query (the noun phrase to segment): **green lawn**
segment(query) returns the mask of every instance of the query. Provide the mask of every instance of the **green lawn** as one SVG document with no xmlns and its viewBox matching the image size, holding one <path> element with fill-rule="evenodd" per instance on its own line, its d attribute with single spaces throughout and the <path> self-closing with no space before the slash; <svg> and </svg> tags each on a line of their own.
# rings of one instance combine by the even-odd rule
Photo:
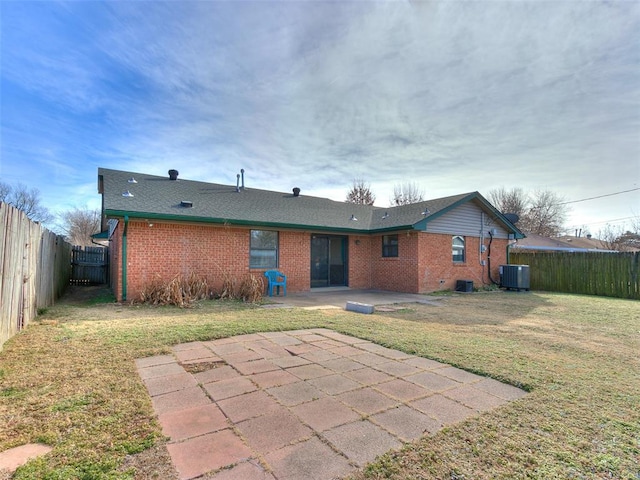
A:
<svg viewBox="0 0 640 480">
<path fill-rule="evenodd" d="M 171 344 L 262 331 L 325 327 L 456 366 L 519 386 L 531 392 L 524 398 L 406 446 L 402 451 L 389 453 L 355 475 L 353 479 L 393 479 L 596 478 L 640 479 L 640 302 L 596 297 L 532 293 L 522 294 L 497 292 L 448 296 L 440 307 L 411 304 L 396 312 L 368 316 L 340 311 L 264 309 L 227 302 L 206 301 L 193 309 L 118 306 L 111 304 L 59 305 L 44 312 L 34 324 L 5 344 L 0 356 L 0 451 L 29 442 L 44 442 L 54 448 L 52 453 L 17 470 L 15 479 L 48 479 L 151 478 L 131 460 L 158 450 L 164 441 L 145 389 L 136 372 L 134 358 L 169 352 Z M 158 456 L 156 463 L 166 462 L 166 457 Z"/>
</svg>

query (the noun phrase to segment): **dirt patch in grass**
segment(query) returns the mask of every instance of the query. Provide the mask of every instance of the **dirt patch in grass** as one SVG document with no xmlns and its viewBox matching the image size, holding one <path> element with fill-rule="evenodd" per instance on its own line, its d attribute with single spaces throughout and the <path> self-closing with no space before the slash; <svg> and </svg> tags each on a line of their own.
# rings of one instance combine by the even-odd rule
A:
<svg viewBox="0 0 640 480">
<path fill-rule="evenodd" d="M 571 295 L 494 293 L 485 295 L 453 295 L 442 300 L 440 307 L 408 303 L 395 311 L 366 316 L 339 310 L 262 309 L 236 302 L 203 301 L 189 311 L 173 307 L 126 306 L 113 303 L 60 302 L 5 345 L 0 357 L 0 451 L 23 443 L 40 442 L 53 446 L 51 454 L 28 463 L 16 471 L 16 479 L 49 478 L 175 478 L 147 392 L 135 370 L 135 358 L 170 353 L 174 344 L 255 332 L 323 327 L 436 360 L 526 388 L 530 395 L 390 453 L 355 474 L 353 479 L 459 478 L 472 479 L 515 478 L 637 478 L 640 429 L 640 388 L 638 352 L 640 348 L 640 302 Z M 216 368 L 216 363 L 192 368 Z"/>
<path fill-rule="evenodd" d="M 203 372 L 222 367 L 227 363 L 223 361 L 218 361 L 216 362 L 210 362 L 188 363 L 179 363 L 188 373 L 194 374 Z"/>
<path fill-rule="evenodd" d="M 153 479 L 164 480 L 172 480 L 180 478 L 172 463 L 170 456 L 165 444 L 161 444 L 152 447 L 135 455 L 126 456 L 119 470 L 124 474 L 131 475 L 134 480 L 149 480 Z"/>
</svg>

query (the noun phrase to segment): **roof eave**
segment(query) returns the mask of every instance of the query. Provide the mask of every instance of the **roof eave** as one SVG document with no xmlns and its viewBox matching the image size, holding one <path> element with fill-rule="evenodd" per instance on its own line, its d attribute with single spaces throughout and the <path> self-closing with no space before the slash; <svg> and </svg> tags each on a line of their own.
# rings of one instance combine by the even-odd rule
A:
<svg viewBox="0 0 640 480">
<path fill-rule="evenodd" d="M 335 232 L 340 232 L 358 234 L 366 234 L 370 232 L 368 229 L 357 229 L 342 227 L 335 227 L 322 225 L 295 224 L 279 222 L 269 222 L 222 218 L 163 214 L 147 212 L 134 212 L 119 210 L 105 210 L 104 214 L 109 218 L 123 218 L 126 214 L 130 219 L 159 220 L 226 225 L 246 226 L 276 228 L 282 228 L 304 230 Z"/>
</svg>

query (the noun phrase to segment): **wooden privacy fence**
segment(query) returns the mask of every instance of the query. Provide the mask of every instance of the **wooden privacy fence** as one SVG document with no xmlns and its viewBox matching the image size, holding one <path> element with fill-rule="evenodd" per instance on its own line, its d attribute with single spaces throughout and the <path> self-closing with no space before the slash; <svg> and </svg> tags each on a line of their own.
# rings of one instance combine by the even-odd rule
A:
<svg viewBox="0 0 640 480">
<path fill-rule="evenodd" d="M 23 212 L 5 203 L 0 202 L 0 351 L 5 342 L 23 328 L 37 315 L 38 309 L 50 306 L 64 291 L 69 282 L 71 245 L 55 234 L 40 225 L 29 220 Z"/>
<path fill-rule="evenodd" d="M 74 285 L 85 285 L 106 284 L 108 277 L 108 247 L 72 246 L 72 266 L 70 283 Z"/>
<path fill-rule="evenodd" d="M 544 252 L 520 251 L 516 252 L 512 250 L 509 255 L 509 264 L 525 264 L 529 265 L 531 289 L 540 290 L 616 297 L 632 299 L 640 299 L 640 285 L 639 272 L 640 252 L 616 252 L 612 253 L 596 252 Z"/>
</svg>

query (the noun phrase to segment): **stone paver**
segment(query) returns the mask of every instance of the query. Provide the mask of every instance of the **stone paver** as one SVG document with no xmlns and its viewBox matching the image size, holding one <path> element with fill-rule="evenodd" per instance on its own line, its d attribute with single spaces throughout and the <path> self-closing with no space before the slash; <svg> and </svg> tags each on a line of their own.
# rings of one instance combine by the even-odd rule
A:
<svg viewBox="0 0 640 480">
<path fill-rule="evenodd" d="M 309 402 L 293 407 L 292 410 L 304 423 L 308 425 L 316 431 L 321 432 L 330 428 L 361 419 L 359 414 L 339 401 L 331 397 L 325 397 L 320 399 Z"/>
<path fill-rule="evenodd" d="M 52 450 L 52 447 L 42 444 L 27 444 L 9 449 L 0 453 L 0 470 L 6 470 L 12 473 L 19 467 L 25 464 L 31 459 L 47 454 Z"/>
<path fill-rule="evenodd" d="M 365 420 L 347 424 L 328 431 L 323 434 L 325 438 L 339 450 L 340 450 L 351 460 L 360 466 L 372 461 L 378 456 L 392 449 L 396 449 L 402 446 L 401 442 L 379 426 Z"/>
<path fill-rule="evenodd" d="M 258 461 L 254 460 L 243 462 L 236 465 L 231 468 L 223 470 L 211 476 L 203 477 L 207 480 L 274 480 L 275 478 L 272 474 L 268 472 L 262 467 Z"/>
<path fill-rule="evenodd" d="M 178 443 L 169 443 L 167 447 L 181 480 L 193 479 L 206 473 L 241 461 L 249 458 L 253 455 L 251 449 L 245 445 L 241 438 L 234 434 L 230 429 L 200 436 Z"/>
<path fill-rule="evenodd" d="M 428 416 L 412 408 L 403 405 L 372 416 L 369 419 L 397 437 L 406 442 L 414 441 L 426 434 L 435 433 L 440 427 L 440 423 Z"/>
<path fill-rule="evenodd" d="M 276 477 L 291 480 L 322 480 L 343 477 L 353 470 L 346 458 L 336 453 L 329 447 L 317 438 L 312 438 L 303 442 L 283 448 L 266 456 L 266 460 L 271 466 Z"/>
<path fill-rule="evenodd" d="M 453 400 L 438 394 L 436 394 L 410 403 L 410 406 L 437 419 L 440 423 L 443 426 L 459 422 L 474 415 L 475 411 Z"/>
<path fill-rule="evenodd" d="M 160 415 L 168 412 L 182 410 L 187 408 L 210 404 L 210 401 L 201 388 L 197 386 L 153 397 L 152 398 L 152 403 L 157 414 Z"/>
<path fill-rule="evenodd" d="M 150 395 L 155 396 L 168 393 L 174 391 L 182 390 L 186 388 L 197 386 L 197 380 L 190 374 L 183 370 L 181 373 L 159 377 L 154 377 L 144 380 L 144 382 Z"/>
<path fill-rule="evenodd" d="M 238 377 L 205 384 L 203 387 L 214 401 L 216 401 L 232 397 L 253 391 L 257 389 L 254 383 L 249 379 L 245 377 Z"/>
<path fill-rule="evenodd" d="M 202 342 L 193 342 L 173 346 L 173 355 L 162 355 L 135 360 L 138 372 L 149 393 L 164 434 L 170 438 L 167 447 L 181 479 L 224 480 L 327 480 L 347 475 L 389 450 L 434 433 L 442 428 L 526 395 L 523 390 L 436 361 L 418 357 L 326 329 L 258 333 Z"/>
<path fill-rule="evenodd" d="M 291 443 L 301 440 L 312 435 L 312 431 L 299 420 L 296 416 L 289 412 L 286 408 L 281 407 L 278 409 L 267 413 L 261 416 L 237 424 L 237 427 L 250 446 L 262 452 L 271 452 Z"/>
<path fill-rule="evenodd" d="M 163 433 L 174 441 L 186 439 L 221 430 L 230 427 L 225 416 L 216 404 L 208 404 L 181 410 L 166 413 L 159 416 L 159 421 L 162 427 Z"/>
</svg>

